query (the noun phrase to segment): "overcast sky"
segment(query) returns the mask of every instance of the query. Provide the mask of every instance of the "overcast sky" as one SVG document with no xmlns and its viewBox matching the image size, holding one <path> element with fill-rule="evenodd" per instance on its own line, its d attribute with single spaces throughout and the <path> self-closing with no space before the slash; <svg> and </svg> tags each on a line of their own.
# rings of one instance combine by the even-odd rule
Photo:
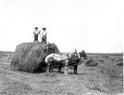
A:
<svg viewBox="0 0 124 95">
<path fill-rule="evenodd" d="M 62 52 L 71 51 L 75 49 L 79 51 L 83 49 L 87 52 L 122 52 L 123 45 L 122 38 L 122 32 L 124 32 L 124 7 L 123 9 L 124 4 L 123 0 L 0 0 L 0 50 L 7 51 L 14 51 L 16 46 L 17 45 L 24 42 L 33 42 L 33 35 L 34 27 L 38 26 L 40 30 L 44 27 L 48 28 L 47 29 L 48 37 L 48 42 L 56 44 Z"/>
</svg>

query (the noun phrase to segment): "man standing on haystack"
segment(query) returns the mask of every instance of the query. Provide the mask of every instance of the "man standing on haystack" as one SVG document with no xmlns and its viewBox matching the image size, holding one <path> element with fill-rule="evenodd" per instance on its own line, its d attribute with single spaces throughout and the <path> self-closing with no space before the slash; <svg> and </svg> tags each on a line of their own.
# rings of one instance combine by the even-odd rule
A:
<svg viewBox="0 0 124 95">
<path fill-rule="evenodd" d="M 38 27 L 35 27 L 33 34 L 34 34 L 34 42 L 38 42 L 38 34 L 40 34 L 39 30 L 38 32 Z"/>
<path fill-rule="evenodd" d="M 43 41 L 46 45 L 47 41 L 47 34 L 45 26 L 44 28 L 41 29 L 43 29 L 42 34 L 42 43 Z"/>
</svg>

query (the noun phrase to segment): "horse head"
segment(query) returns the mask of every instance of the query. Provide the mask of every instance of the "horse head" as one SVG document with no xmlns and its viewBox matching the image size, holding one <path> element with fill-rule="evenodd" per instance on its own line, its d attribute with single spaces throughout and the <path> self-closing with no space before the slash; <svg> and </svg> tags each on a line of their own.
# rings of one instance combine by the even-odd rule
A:
<svg viewBox="0 0 124 95">
<path fill-rule="evenodd" d="M 87 55 L 83 49 L 81 52 L 79 52 L 80 57 L 84 57 L 86 60 L 88 58 Z"/>
</svg>

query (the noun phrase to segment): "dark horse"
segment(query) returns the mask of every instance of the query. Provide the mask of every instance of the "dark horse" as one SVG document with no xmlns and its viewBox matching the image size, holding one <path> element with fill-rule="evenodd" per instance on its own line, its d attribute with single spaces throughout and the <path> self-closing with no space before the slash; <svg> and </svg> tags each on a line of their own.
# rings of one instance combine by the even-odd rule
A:
<svg viewBox="0 0 124 95">
<path fill-rule="evenodd" d="M 68 60 L 69 58 L 68 67 L 73 67 L 74 71 L 74 72 L 72 73 L 77 74 L 77 71 L 78 65 L 82 64 L 82 60 L 85 59 L 86 61 L 87 57 L 87 56 L 85 52 L 83 51 L 85 50 L 82 51 L 78 53 L 77 52 L 76 50 L 74 53 L 69 54 L 69 56 Z M 59 66 L 59 71 L 61 71 L 61 66 Z"/>
<path fill-rule="evenodd" d="M 83 51 L 82 51 L 78 53 L 76 52 L 74 52 L 74 55 L 73 53 L 69 60 L 69 66 L 72 66 L 74 68 L 74 72 L 72 73 L 77 74 L 77 69 L 79 64 L 81 64 L 83 59 L 82 60 L 82 56 L 84 59 L 87 59 L 87 56 L 85 52 Z"/>
<path fill-rule="evenodd" d="M 68 67 L 73 67 L 74 69 L 74 74 L 77 74 L 77 69 L 78 65 L 82 63 L 82 61 L 81 63 L 82 57 L 86 59 L 87 59 L 87 56 L 85 52 L 83 51 L 82 51 L 78 53 L 77 52 L 71 53 L 65 53 L 67 54 L 61 53 L 56 53 L 58 54 L 53 53 L 49 55 L 45 58 L 45 62 L 46 62 L 48 69 L 47 67 L 47 71 L 48 73 L 52 71 L 53 69 L 53 67 L 57 67 L 60 73 L 62 67 L 65 67 L 64 73 L 67 74 Z"/>
</svg>

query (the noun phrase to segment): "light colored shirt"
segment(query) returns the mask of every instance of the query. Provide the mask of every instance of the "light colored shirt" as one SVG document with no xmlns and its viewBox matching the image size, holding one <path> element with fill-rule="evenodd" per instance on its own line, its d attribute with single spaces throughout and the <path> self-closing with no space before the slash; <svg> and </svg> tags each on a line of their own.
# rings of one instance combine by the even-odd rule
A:
<svg viewBox="0 0 124 95">
<path fill-rule="evenodd" d="M 47 32 L 46 31 L 42 31 L 42 36 L 47 36 Z"/>
<path fill-rule="evenodd" d="M 40 31 L 36 30 L 34 30 L 33 34 L 40 34 Z"/>
</svg>

